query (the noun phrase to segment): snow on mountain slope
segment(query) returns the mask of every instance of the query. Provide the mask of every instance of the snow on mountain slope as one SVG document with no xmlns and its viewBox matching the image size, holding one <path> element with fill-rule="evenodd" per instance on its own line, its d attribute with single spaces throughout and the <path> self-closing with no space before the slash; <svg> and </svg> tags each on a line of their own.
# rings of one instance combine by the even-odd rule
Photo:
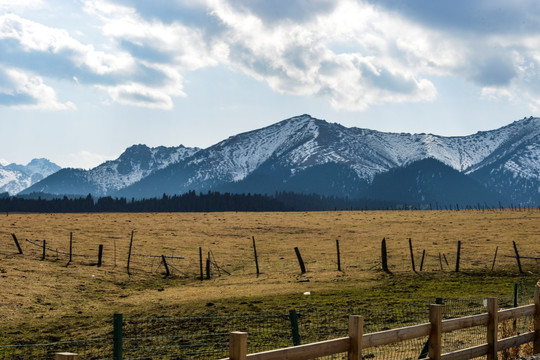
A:
<svg viewBox="0 0 540 360">
<path fill-rule="evenodd" d="M 537 174 L 540 166 L 536 161 L 534 148 L 530 147 L 531 154 L 525 157 L 514 152 L 530 138 L 539 133 L 538 119 L 525 119 L 496 130 L 481 132 L 468 136 L 448 137 L 426 134 L 386 133 L 368 129 L 350 128 L 316 119 L 308 115 L 300 115 L 267 127 L 233 136 L 217 144 L 196 153 L 185 161 L 181 161 L 149 176 L 142 181 L 124 189 L 121 196 L 159 196 L 164 192 L 171 194 L 186 192 L 190 190 L 204 191 L 222 188 L 225 184 L 240 183 L 250 175 L 256 173 L 261 182 L 271 178 L 282 183 L 286 183 L 306 171 L 330 164 L 337 164 L 353 170 L 361 181 L 371 182 L 376 175 L 423 159 L 433 158 L 465 174 L 473 172 L 479 167 L 511 154 L 519 157 L 504 165 L 513 169 L 519 178 L 522 174 Z M 347 184 L 338 185 L 343 189 Z M 251 186 L 255 180 L 249 179 Z M 298 189 L 297 179 L 294 187 Z"/>
<path fill-rule="evenodd" d="M 0 165 L 0 192 L 7 192 L 11 195 L 17 194 L 19 192 L 61 169 L 59 166 L 46 159 L 34 159 L 26 165 L 10 164 L 5 164 Z"/>
<path fill-rule="evenodd" d="M 106 162 L 90 170 L 72 169 L 65 169 L 61 172 L 34 185 L 23 191 L 22 194 L 28 194 L 34 192 L 42 192 L 54 194 L 72 194 L 87 195 L 89 192 L 97 196 L 105 196 L 141 180 L 152 173 L 184 159 L 196 153 L 199 148 L 187 148 L 182 146 L 169 148 L 165 147 L 150 148 L 145 145 L 134 145 L 121 154 L 118 159 Z"/>
<path fill-rule="evenodd" d="M 540 118 L 523 119 L 496 130 L 479 132 L 468 136 L 445 137 L 431 134 L 388 133 L 358 128 L 349 128 L 303 115 L 284 120 L 264 128 L 232 136 L 206 149 L 172 148 L 149 148 L 144 145 L 131 146 L 116 160 L 107 162 L 89 171 L 70 169 L 64 170 L 33 186 L 24 192 L 39 191 L 62 194 L 69 188 L 69 193 L 133 197 L 155 197 L 164 194 L 179 194 L 190 190 L 203 191 L 219 189 L 231 189 L 242 192 L 242 183 L 263 192 L 272 191 L 267 185 L 274 189 L 322 189 L 327 182 L 330 189 L 339 189 L 341 195 L 347 196 L 348 188 L 355 194 L 361 194 L 363 184 L 368 184 L 379 174 L 425 159 L 433 158 L 468 176 L 473 176 L 486 187 L 492 187 L 501 193 L 512 193 L 518 195 L 520 191 L 536 191 L 526 199 L 535 199 L 540 192 Z"/>
<path fill-rule="evenodd" d="M 108 161 L 87 172 L 87 180 L 97 185 L 100 190 L 101 194 L 105 195 L 137 182 L 157 170 L 162 169 L 185 158 L 190 156 L 197 152 L 198 148 L 186 148 L 182 146 L 171 148 L 164 147 L 150 148 L 144 145 L 134 145 L 126 150 L 118 159 L 112 161 Z"/>
<path fill-rule="evenodd" d="M 244 178 L 272 156 L 281 156 L 292 148 L 301 144 L 307 148 L 311 145 L 304 145 L 314 139 L 317 134 L 317 128 L 308 116 L 299 116 L 262 129 L 233 136 L 219 143 L 196 154 L 185 166 L 189 168 L 197 168 L 197 171 L 187 184 L 187 186 L 212 179 L 220 179 L 220 181 L 237 181 Z"/>
</svg>

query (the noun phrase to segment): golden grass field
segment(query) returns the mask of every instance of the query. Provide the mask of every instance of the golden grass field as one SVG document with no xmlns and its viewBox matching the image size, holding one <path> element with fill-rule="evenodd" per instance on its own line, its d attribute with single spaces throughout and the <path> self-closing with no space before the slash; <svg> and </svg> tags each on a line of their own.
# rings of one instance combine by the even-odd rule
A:
<svg viewBox="0 0 540 360">
<path fill-rule="evenodd" d="M 265 312 L 288 306 L 332 307 L 352 303 L 362 297 L 376 304 L 382 301 L 377 297 L 384 292 L 386 300 L 393 288 L 404 301 L 413 301 L 417 297 L 445 293 L 464 296 L 478 296 L 487 292 L 508 293 L 508 284 L 523 278 L 534 279 L 540 270 L 537 260 L 523 259 L 524 275 L 518 275 L 512 242 L 516 242 L 521 255 L 540 257 L 540 210 L 517 211 L 492 211 L 406 211 L 246 213 L 11 214 L 0 217 L 0 316 L 3 320 L 1 342 L 8 343 L 91 337 L 109 332 L 111 315 L 116 311 L 133 316 L 164 316 L 199 313 Z M 212 280 L 199 281 L 199 246 L 205 259 L 210 250 L 217 263 L 231 274 L 219 273 L 214 267 Z M 70 231 L 73 235 L 73 261 L 69 264 L 66 256 L 48 252 L 46 260 L 41 262 L 42 249 L 24 239 L 40 243 L 45 239 L 49 248 L 68 252 Z M 170 260 L 172 276 L 164 280 L 160 259 L 137 256 L 142 254 L 184 256 L 182 260 Z M 380 272 L 380 244 L 383 237 L 387 240 L 391 276 Z M 424 270 L 415 274 L 411 272 L 408 238 L 413 242 L 416 266 L 419 270 L 422 249 L 426 251 Z M 256 238 L 261 275 L 256 277 L 251 236 Z M 302 276 L 293 247 L 300 248 L 308 272 Z M 132 230 L 134 235 L 130 276 L 126 271 L 128 249 Z M 460 274 L 454 274 L 458 239 L 462 242 Z M 99 269 L 96 265 L 99 244 L 104 244 L 103 265 Z M 336 240 L 340 242 L 342 271 L 337 271 Z M 11 233 L 19 238 L 24 254 L 18 255 Z M 449 265 L 440 270 L 439 253 L 446 255 Z M 494 273 L 491 268 L 496 246 L 498 250 Z M 301 294 L 309 290 L 313 295 L 308 299 Z"/>
</svg>

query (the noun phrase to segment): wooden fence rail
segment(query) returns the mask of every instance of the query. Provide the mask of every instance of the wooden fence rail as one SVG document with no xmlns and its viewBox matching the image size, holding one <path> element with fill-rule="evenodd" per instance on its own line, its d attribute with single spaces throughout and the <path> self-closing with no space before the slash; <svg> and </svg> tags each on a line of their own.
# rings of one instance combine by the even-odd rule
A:
<svg viewBox="0 0 540 360">
<path fill-rule="evenodd" d="M 540 288 L 535 291 L 534 304 L 498 311 L 497 298 L 492 297 L 487 299 L 488 313 L 447 320 L 442 320 L 442 305 L 436 304 L 430 305 L 430 322 L 422 324 L 367 334 L 363 334 L 363 316 L 351 315 L 349 319 L 349 336 L 320 342 L 251 354 L 247 354 L 247 346 L 248 334 L 244 332 L 234 332 L 230 333 L 229 358 L 221 360 L 275 360 L 279 359 L 298 360 L 305 360 L 342 353 L 348 353 L 348 359 L 362 360 L 362 349 L 373 347 L 392 344 L 411 339 L 429 336 L 429 360 L 465 360 L 487 355 L 487 360 L 497 360 L 497 352 L 532 342 L 534 355 L 540 353 Z M 486 344 L 480 345 L 442 354 L 442 334 L 475 326 L 486 326 Z M 534 331 L 502 339 L 497 339 L 499 322 L 526 316 L 534 316 Z"/>
</svg>

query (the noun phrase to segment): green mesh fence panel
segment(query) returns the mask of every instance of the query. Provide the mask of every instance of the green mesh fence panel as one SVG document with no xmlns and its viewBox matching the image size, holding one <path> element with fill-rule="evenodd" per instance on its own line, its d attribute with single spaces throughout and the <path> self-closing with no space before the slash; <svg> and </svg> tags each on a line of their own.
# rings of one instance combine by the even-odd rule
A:
<svg viewBox="0 0 540 360">
<path fill-rule="evenodd" d="M 123 349 L 124 359 L 154 359 L 158 358 L 169 359 L 216 359 L 228 356 L 229 335 L 231 331 L 244 331 L 249 333 L 248 352 L 253 353 L 278 348 L 292 346 L 290 323 L 288 314 L 271 314 L 265 315 L 226 316 L 214 317 L 190 317 L 135 319 L 124 319 L 124 351 Z"/>
<path fill-rule="evenodd" d="M 249 315 L 193 317 L 127 318 L 123 320 L 123 358 L 127 360 L 142 359 L 218 359 L 228 356 L 229 334 L 233 331 L 243 331 L 248 333 L 248 353 L 252 353 L 293 346 L 290 313 Z M 305 344 L 347 336 L 349 315 L 363 315 L 365 334 L 429 322 L 429 304 L 435 303 L 435 299 L 417 301 L 414 305 L 378 308 L 376 303 L 368 311 L 364 308 L 328 311 L 296 311 L 300 344 Z M 0 345 L 0 359 L 53 359 L 55 353 L 66 351 L 75 352 L 85 359 L 112 359 L 113 338 L 101 338 L 46 344 L 22 345 Z M 426 345 L 427 337 L 404 341 L 396 344 L 364 349 L 364 359 L 417 359 Z M 479 326 L 443 334 L 442 344 L 444 353 L 479 345 L 486 342 L 486 326 Z M 447 298 L 443 300 L 443 320 L 485 313 L 484 300 L 479 298 L 461 299 Z M 532 330 L 533 318 L 530 317 L 502 322 L 499 327 L 499 339 Z M 533 303 L 535 282 L 527 281 L 516 284 L 519 305 Z M 514 303 L 514 296 L 498 298 L 500 309 L 511 308 Z M 514 358 L 528 354 L 528 346 L 523 346 L 511 353 Z M 346 359 L 348 354 L 337 354 L 323 359 Z"/>
<path fill-rule="evenodd" d="M 13 345 L 0 345 L 0 359 L 5 360 L 51 359 L 54 359 L 55 354 L 59 352 L 70 352 L 77 353 L 80 359 L 88 359 L 99 360 L 112 359 L 112 339 L 104 338 L 97 338 L 95 339 L 89 339 L 73 341 L 68 341 L 43 344 Z"/>
</svg>

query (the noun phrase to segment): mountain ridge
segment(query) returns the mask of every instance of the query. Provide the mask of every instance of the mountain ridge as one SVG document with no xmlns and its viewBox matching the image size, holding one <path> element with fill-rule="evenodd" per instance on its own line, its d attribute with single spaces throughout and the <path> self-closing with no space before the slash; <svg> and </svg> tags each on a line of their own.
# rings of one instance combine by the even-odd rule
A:
<svg viewBox="0 0 540 360">
<path fill-rule="evenodd" d="M 251 189 L 264 193 L 284 191 L 314 192 L 332 196 L 369 196 L 369 186 L 378 175 L 429 158 L 435 159 L 475 181 L 488 189 L 495 189 L 501 198 L 531 204 L 539 201 L 540 171 L 540 119 L 531 117 L 519 120 L 495 130 L 477 132 L 471 135 L 446 137 L 432 134 L 389 133 L 331 123 L 304 114 L 290 118 L 262 128 L 232 136 L 204 149 L 193 148 L 161 148 L 161 158 L 143 145 L 139 148 L 130 148 L 117 159 L 90 170 L 93 178 L 86 173 L 86 181 L 97 189 L 91 194 L 141 198 L 185 193 L 191 190 L 244 192 Z M 72 171 L 69 176 L 56 175 L 57 179 L 42 181 L 23 192 L 59 190 L 77 178 Z M 172 159 L 170 154 L 179 149 L 181 153 Z M 48 182 L 55 183 L 56 188 L 42 186 Z M 491 174 L 500 173 L 500 181 Z M 114 180 L 106 179 L 112 172 Z M 529 192 L 523 196 L 523 188 Z M 126 172 L 121 171 L 125 164 Z"/>
<path fill-rule="evenodd" d="M 10 163 L 4 160 L 0 164 L 0 193 L 6 192 L 12 195 L 16 194 L 38 182 L 61 169 L 58 165 L 44 158 L 36 158 L 38 159 L 33 159 L 26 165 L 22 165 L 14 163 Z"/>
</svg>

